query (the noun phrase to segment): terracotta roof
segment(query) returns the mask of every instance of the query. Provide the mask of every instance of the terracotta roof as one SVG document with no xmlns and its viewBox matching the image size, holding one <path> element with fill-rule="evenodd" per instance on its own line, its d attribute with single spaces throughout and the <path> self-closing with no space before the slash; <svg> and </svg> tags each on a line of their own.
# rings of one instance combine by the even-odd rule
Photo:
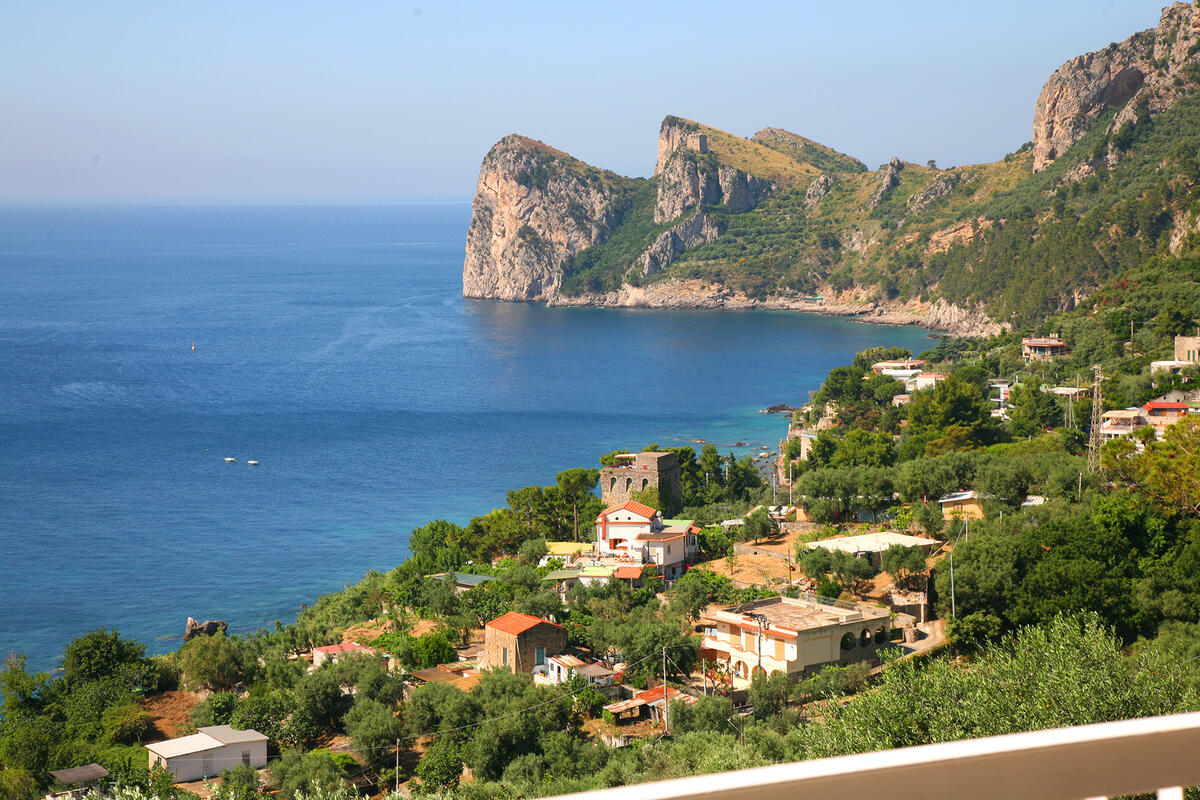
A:
<svg viewBox="0 0 1200 800">
<path fill-rule="evenodd" d="M 658 512 L 651 507 L 633 500 L 629 500 L 624 503 L 605 509 L 600 516 L 606 516 L 617 511 L 623 510 L 627 510 L 648 518 L 653 518 Z"/>
<path fill-rule="evenodd" d="M 681 700 L 685 702 L 696 702 L 694 698 L 672 687 L 665 687 L 661 685 L 638 693 L 632 698 L 644 702 L 642 703 L 651 704 L 662 701 L 665 690 L 666 695 L 669 700 Z"/>
<path fill-rule="evenodd" d="M 518 635 L 541 624 L 551 625 L 562 628 L 563 626 L 534 616 L 518 612 L 509 612 L 489 622 L 486 627 L 493 628 L 511 635 Z"/>
<path fill-rule="evenodd" d="M 612 577 L 619 579 L 641 579 L 643 572 L 643 568 L 639 566 L 618 566 L 614 572 Z"/>
<path fill-rule="evenodd" d="M 1186 403 L 1181 402 L 1159 401 L 1149 401 L 1141 407 L 1146 410 L 1187 410 L 1191 407 Z"/>
<path fill-rule="evenodd" d="M 373 649 L 354 642 L 338 644 L 313 648 L 315 652 L 320 652 L 328 654 L 357 651 L 368 651 L 373 652 Z"/>
</svg>

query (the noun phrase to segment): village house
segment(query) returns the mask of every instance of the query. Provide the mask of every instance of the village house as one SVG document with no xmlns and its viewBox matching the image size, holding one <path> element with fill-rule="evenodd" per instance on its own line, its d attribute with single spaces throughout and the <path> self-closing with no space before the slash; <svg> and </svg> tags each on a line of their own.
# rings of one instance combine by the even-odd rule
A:
<svg viewBox="0 0 1200 800">
<path fill-rule="evenodd" d="M 947 373 L 933 372 L 921 372 L 906 381 L 905 386 L 906 392 L 910 393 L 934 386 L 949 377 Z"/>
<path fill-rule="evenodd" d="M 682 577 L 686 564 L 698 554 L 697 528 L 688 521 L 669 526 L 664 525 L 661 515 L 655 509 L 635 501 L 628 501 L 605 509 L 597 518 L 596 556 L 600 559 L 610 559 L 635 565 L 655 564 L 666 581 Z"/>
<path fill-rule="evenodd" d="M 1175 360 L 1194 364 L 1200 363 L 1200 336 L 1176 336 L 1174 340 L 1174 356 Z"/>
<path fill-rule="evenodd" d="M 561 602 L 566 603 L 567 597 L 571 589 L 580 582 L 581 568 L 567 568 L 548 572 L 542 579 L 542 583 L 553 583 L 553 588 L 558 594 Z"/>
<path fill-rule="evenodd" d="M 328 661 L 335 663 L 348 654 L 368 655 L 373 656 L 377 653 L 375 649 L 351 642 L 323 646 L 314 648 L 312 654 L 312 666 L 315 670 Z"/>
<path fill-rule="evenodd" d="M 806 543 L 806 548 L 811 549 L 821 548 L 832 551 L 838 550 L 867 559 L 877 567 L 881 566 L 882 554 L 892 546 L 913 547 L 921 547 L 927 555 L 943 544 L 938 540 L 908 535 L 892 531 L 882 531 L 854 536 L 844 536 Z"/>
<path fill-rule="evenodd" d="M 408 688 L 406 694 L 417 686 L 433 683 L 439 683 L 451 686 L 465 692 L 469 692 L 478 684 L 480 676 L 477 670 L 469 669 L 455 665 L 445 664 L 430 668 L 414 670 L 407 673 Z"/>
<path fill-rule="evenodd" d="M 1190 413 L 1190 407 L 1187 403 L 1156 400 L 1148 402 L 1141 407 L 1149 424 L 1155 428 L 1156 436 L 1161 440 L 1166 428 L 1178 422 Z"/>
<path fill-rule="evenodd" d="M 797 680 L 813 668 L 829 664 L 844 663 L 873 657 L 878 647 L 890 640 L 890 611 L 885 607 L 857 606 L 846 603 L 829 604 L 813 598 L 773 597 L 722 610 L 704 612 L 701 617 L 704 635 L 702 648 L 713 652 L 718 660 L 726 662 L 738 688 L 745 686 L 754 673 L 761 672 L 768 675 L 782 673 Z"/>
<path fill-rule="evenodd" d="M 1052 334 L 1046 337 L 1026 337 L 1022 339 L 1022 357 L 1026 362 L 1037 361 L 1046 361 L 1057 357 L 1069 355 L 1066 343 L 1061 340 L 1058 334 Z"/>
<path fill-rule="evenodd" d="M 672 687 L 662 685 L 636 693 L 632 698 L 607 705 L 602 707 L 620 721 L 642 717 L 642 712 L 648 709 L 650 717 L 653 721 L 662 721 L 665 704 L 679 702 L 689 705 L 695 704 L 696 698 Z"/>
<path fill-rule="evenodd" d="M 907 359 L 876 362 L 871 365 L 872 372 L 877 375 L 884 375 L 905 379 L 920 372 L 922 367 L 926 366 L 926 361 L 920 359 L 911 358 Z"/>
<path fill-rule="evenodd" d="M 574 655 L 565 653 L 548 657 L 546 665 L 533 668 L 533 682 L 552 685 L 561 684 L 577 676 L 583 677 L 591 686 L 606 687 L 612 685 L 614 672 L 603 665 L 587 662 Z"/>
<path fill-rule="evenodd" d="M 506 667 L 518 674 L 532 674 L 536 667 L 545 665 L 548 657 L 563 652 L 566 646 L 566 629 L 559 624 L 530 615 L 517 612 L 509 612 L 485 624 L 483 656 L 479 664 L 479 670 Z"/>
<path fill-rule="evenodd" d="M 940 498 L 938 502 L 942 509 L 943 519 L 948 521 L 956 519 L 981 519 L 985 517 L 981 498 L 977 492 L 972 490 L 953 493 Z"/>
<path fill-rule="evenodd" d="M 1108 441 L 1118 438 L 1128 436 L 1137 430 L 1150 424 L 1142 408 L 1128 408 L 1126 409 L 1116 409 L 1105 412 L 1102 416 L 1102 421 L 1100 429 L 1100 437 L 1102 441 Z"/>
<path fill-rule="evenodd" d="M 145 745 L 149 755 L 149 768 L 159 766 L 165 768 L 177 783 L 218 776 L 223 771 L 242 764 L 258 767 L 267 766 L 267 737 L 253 729 L 237 730 L 227 725 L 201 727 L 195 734 Z"/>
<path fill-rule="evenodd" d="M 454 572 L 449 573 L 437 573 L 426 576 L 428 579 L 450 581 L 454 594 L 458 597 L 471 589 L 488 582 L 496 580 L 494 576 Z"/>
</svg>

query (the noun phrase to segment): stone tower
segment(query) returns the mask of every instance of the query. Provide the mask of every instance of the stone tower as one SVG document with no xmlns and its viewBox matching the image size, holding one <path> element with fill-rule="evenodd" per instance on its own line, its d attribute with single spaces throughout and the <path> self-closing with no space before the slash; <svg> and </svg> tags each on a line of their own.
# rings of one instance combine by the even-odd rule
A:
<svg viewBox="0 0 1200 800">
<path fill-rule="evenodd" d="M 603 502 L 608 506 L 618 505 L 632 498 L 633 494 L 652 488 L 658 489 L 661 502 L 668 507 L 659 510 L 664 512 L 678 508 L 681 502 L 681 469 L 674 452 L 642 452 L 635 454 L 624 454 L 616 456 L 617 462 L 614 466 L 606 466 L 601 469 L 600 478 Z"/>
<path fill-rule="evenodd" d="M 708 143 L 706 133 L 689 133 L 686 140 L 686 147 L 702 154 L 708 152 Z"/>
</svg>

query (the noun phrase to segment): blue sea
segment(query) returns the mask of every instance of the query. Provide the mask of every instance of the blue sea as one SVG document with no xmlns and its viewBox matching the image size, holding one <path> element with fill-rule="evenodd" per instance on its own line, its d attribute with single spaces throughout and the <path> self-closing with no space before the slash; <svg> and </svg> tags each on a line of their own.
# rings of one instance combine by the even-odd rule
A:
<svg viewBox="0 0 1200 800">
<path fill-rule="evenodd" d="M 236 633 L 292 619 L 303 603 L 404 560 L 409 530 L 433 518 L 464 522 L 502 504 L 508 489 L 551 482 L 563 468 L 592 465 L 610 450 L 709 440 L 732 452 L 737 441 L 774 446 L 785 431 L 783 416 L 760 413 L 772 403 L 801 404 L 830 370 L 870 345 L 894 344 L 920 351 L 933 344 L 924 331 L 792 313 L 569 309 L 462 299 L 460 277 L 469 205 L 0 209 L 0 656 L 22 651 L 38 669 L 55 666 L 66 641 L 104 625 L 162 652 L 177 647 L 187 617 L 225 619 Z"/>
</svg>

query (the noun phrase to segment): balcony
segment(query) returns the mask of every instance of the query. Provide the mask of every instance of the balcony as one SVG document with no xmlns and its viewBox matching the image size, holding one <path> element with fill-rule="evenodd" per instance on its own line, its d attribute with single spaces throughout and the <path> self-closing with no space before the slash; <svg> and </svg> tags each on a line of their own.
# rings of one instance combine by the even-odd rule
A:
<svg viewBox="0 0 1200 800">
<path fill-rule="evenodd" d="M 684 800 L 688 798 L 727 800 L 769 800 L 776 798 L 851 800 L 858 798 L 909 797 L 925 800 L 1012 800 L 1077 800 L 1156 792 L 1159 800 L 1184 800 L 1182 787 L 1200 785 L 1200 713 L 1190 713 L 945 743 L 778 765 L 565 795 L 573 800 Z"/>
</svg>

